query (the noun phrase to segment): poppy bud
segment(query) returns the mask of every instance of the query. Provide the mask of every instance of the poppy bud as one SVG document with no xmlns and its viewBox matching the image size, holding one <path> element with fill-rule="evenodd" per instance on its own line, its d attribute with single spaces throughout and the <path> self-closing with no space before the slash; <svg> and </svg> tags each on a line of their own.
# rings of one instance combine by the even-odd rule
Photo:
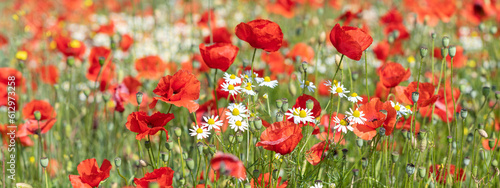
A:
<svg viewBox="0 0 500 188">
<path fill-rule="evenodd" d="M 44 168 L 46 168 L 48 166 L 49 160 L 47 157 L 42 157 L 40 160 L 40 165 Z"/>
<path fill-rule="evenodd" d="M 102 96 L 103 100 L 105 103 L 108 102 L 111 96 L 107 94 L 103 94 Z"/>
<path fill-rule="evenodd" d="M 433 32 L 432 34 L 431 32 L 431 38 L 434 39 L 437 37 L 437 34 Z"/>
<path fill-rule="evenodd" d="M 272 173 L 273 180 L 274 179 L 278 179 L 279 173 L 278 169 L 274 169 Z"/>
<path fill-rule="evenodd" d="M 481 148 L 479 151 L 479 155 L 481 159 L 481 160 L 485 160 L 486 159 L 486 155 L 485 151 Z"/>
<path fill-rule="evenodd" d="M 283 120 L 283 116 L 285 115 L 281 112 L 277 112 L 276 115 L 276 122 L 284 121 Z"/>
<path fill-rule="evenodd" d="M 229 139 L 230 143 L 234 143 L 235 142 L 235 138 L 234 135 L 229 135 Z"/>
<path fill-rule="evenodd" d="M 145 161 L 141 159 L 139 161 L 139 165 L 142 167 L 147 167 L 148 166 L 146 161 Z"/>
<path fill-rule="evenodd" d="M 294 96 L 296 95 L 297 91 L 296 85 L 291 82 L 290 81 L 288 85 L 289 89 L 290 90 L 288 90 L 291 95 Z M 283 107 L 282 109 L 284 109 Z"/>
<path fill-rule="evenodd" d="M 180 185 L 183 186 L 186 182 L 186 180 L 185 179 L 181 177 L 179 180 Z"/>
<path fill-rule="evenodd" d="M 102 57 L 102 56 L 98 58 L 98 61 L 101 66 L 101 69 L 104 64 L 105 62 L 105 57 Z"/>
<path fill-rule="evenodd" d="M 187 165 L 188 169 L 193 170 L 194 170 L 195 164 L 194 160 L 191 158 L 186 159 L 185 161 Z"/>
<path fill-rule="evenodd" d="M 260 130 L 262 127 L 263 126 L 262 121 L 259 117 L 255 122 L 254 120 L 255 128 L 256 130 Z"/>
<path fill-rule="evenodd" d="M 150 184 L 149 182 L 148 188 L 160 188 L 158 183 L 156 182 L 151 182 Z"/>
<path fill-rule="evenodd" d="M 174 129 L 174 132 L 177 137 L 180 137 L 182 133 L 182 130 L 178 127 Z"/>
<path fill-rule="evenodd" d="M 288 109 L 288 101 L 286 100 L 287 101 L 283 100 L 283 104 L 281 108 L 281 109 L 282 112 L 286 112 Z"/>
<path fill-rule="evenodd" d="M 420 54 L 422 58 L 426 56 L 428 52 L 428 49 L 425 47 L 421 47 L 420 50 Z"/>
<path fill-rule="evenodd" d="M 182 157 L 185 161 L 188 157 L 188 156 L 187 152 L 183 151 L 182 156 Z"/>
<path fill-rule="evenodd" d="M 151 148 L 151 144 L 150 141 L 145 141 L 145 147 L 146 149 L 150 149 Z"/>
<path fill-rule="evenodd" d="M 90 94 L 90 90 L 88 89 L 84 89 L 86 90 L 83 90 L 84 95 L 88 98 Z"/>
<path fill-rule="evenodd" d="M 394 164 L 395 163 L 398 161 L 399 157 L 399 153 L 395 151 L 391 153 L 391 157 Z"/>
<path fill-rule="evenodd" d="M 342 152 L 344 156 L 346 156 L 348 152 L 348 149 L 344 148 L 343 150 L 342 148 Z"/>
<path fill-rule="evenodd" d="M 121 161 L 122 163 L 121 158 L 118 157 L 114 159 L 114 162 L 116 167 L 120 167 L 121 165 Z"/>
<path fill-rule="evenodd" d="M 444 47 L 442 47 L 441 50 L 441 55 L 442 57 L 446 57 L 448 54 L 448 48 Z"/>
<path fill-rule="evenodd" d="M 391 44 L 394 42 L 395 38 L 393 35 L 389 35 L 387 41 L 388 39 L 388 43 Z"/>
<path fill-rule="evenodd" d="M 200 155 L 203 153 L 205 143 L 204 145 L 202 142 L 198 142 L 196 146 L 197 146 L 198 151 Z"/>
<path fill-rule="evenodd" d="M 136 95 L 136 100 L 139 106 L 140 106 L 141 102 L 142 104 L 143 98 L 143 93 L 141 92 L 137 92 Z"/>
<path fill-rule="evenodd" d="M 415 103 L 417 103 L 419 99 L 419 93 L 417 92 L 413 92 L 412 95 L 412 101 Z"/>
<path fill-rule="evenodd" d="M 165 141 L 165 148 L 170 151 L 171 150 L 172 150 L 174 146 L 172 145 L 175 144 L 171 141 L 167 141 L 166 143 Z"/>
<path fill-rule="evenodd" d="M 364 156 L 361 161 L 363 169 L 364 168 L 365 169 L 368 165 L 368 161 Z"/>
<path fill-rule="evenodd" d="M 495 159 L 491 162 L 492 166 L 497 167 L 498 165 L 498 161 Z"/>
<path fill-rule="evenodd" d="M 449 144 L 452 142 L 453 138 L 452 136 L 447 136 L 448 145 Z"/>
<path fill-rule="evenodd" d="M 66 62 L 69 67 L 73 67 L 75 61 L 74 57 L 71 56 L 67 58 Z"/>
<path fill-rule="evenodd" d="M 470 163 L 470 158 L 469 157 L 465 157 L 463 161 L 464 166 L 468 166 Z"/>
<path fill-rule="evenodd" d="M 240 143 L 244 142 L 243 141 L 243 134 L 241 132 L 237 132 L 236 135 L 237 141 Z"/>
<path fill-rule="evenodd" d="M 490 91 L 490 87 L 483 87 L 482 90 L 483 97 L 484 95 L 485 97 L 489 95 Z"/>
<path fill-rule="evenodd" d="M 493 35 L 497 33 L 497 29 L 498 30 L 496 26 L 492 26 L 489 31 L 490 31 L 491 35 L 492 33 Z"/>
<path fill-rule="evenodd" d="M 318 42 L 323 43 L 326 39 L 326 34 L 324 31 L 320 33 L 319 39 L 320 41 Z"/>
<path fill-rule="evenodd" d="M 41 117 L 41 115 L 40 111 L 35 111 L 33 115 L 34 115 L 35 119 L 38 121 L 40 121 Z"/>
<path fill-rule="evenodd" d="M 426 168 L 424 167 L 419 167 L 418 170 L 418 174 L 420 178 L 424 178 L 426 175 Z"/>
<path fill-rule="evenodd" d="M 488 146 L 493 149 L 494 149 L 495 145 L 495 140 L 493 139 L 489 139 L 488 142 Z"/>
<path fill-rule="evenodd" d="M 443 47 L 448 47 L 449 45 L 450 40 L 448 36 L 444 36 L 442 39 L 442 43 Z M 443 57 L 445 57 L 444 55 Z"/>
<path fill-rule="evenodd" d="M 307 72 L 308 66 L 309 66 L 307 62 L 305 61 L 303 61 L 301 65 L 303 71 L 306 72 Z"/>
<path fill-rule="evenodd" d="M 276 102 L 276 106 L 278 109 L 282 109 L 281 108 L 283 104 L 283 101 L 281 99 L 277 99 Z"/>
<path fill-rule="evenodd" d="M 449 49 L 449 55 L 451 58 L 455 57 L 456 53 L 456 46 L 450 46 Z"/>
<path fill-rule="evenodd" d="M 306 108 L 312 110 L 314 107 L 314 101 L 313 101 L 310 99 L 306 101 Z"/>
<path fill-rule="evenodd" d="M 409 176 L 413 174 L 414 174 L 415 170 L 415 165 L 411 163 L 408 163 L 406 167 L 406 171 Z"/>
<path fill-rule="evenodd" d="M 480 23 L 478 26 L 479 31 L 484 32 L 484 31 L 486 27 L 484 23 Z"/>
<path fill-rule="evenodd" d="M 380 127 L 378 131 L 378 133 L 382 136 L 384 136 L 386 132 L 386 129 L 384 127 Z"/>
<path fill-rule="evenodd" d="M 256 169 L 257 170 L 253 170 L 253 177 L 257 178 L 258 177 L 260 176 L 260 171 Z"/>
<path fill-rule="evenodd" d="M 354 176 L 356 177 L 359 176 L 359 169 L 353 169 L 352 171 Z"/>
<path fill-rule="evenodd" d="M 488 135 L 485 130 L 481 129 L 478 130 L 479 135 L 480 135 L 484 138 L 488 138 Z"/>
<path fill-rule="evenodd" d="M 362 147 L 364 143 L 364 141 L 362 139 L 358 138 L 356 139 L 356 143 L 358 147 Z"/>
<path fill-rule="evenodd" d="M 165 152 L 161 152 L 161 158 L 163 162 L 167 162 L 169 158 L 169 155 Z"/>
<path fill-rule="evenodd" d="M 468 111 L 464 109 L 461 109 L 460 114 L 460 115 L 464 120 L 467 116 L 468 114 Z"/>
</svg>

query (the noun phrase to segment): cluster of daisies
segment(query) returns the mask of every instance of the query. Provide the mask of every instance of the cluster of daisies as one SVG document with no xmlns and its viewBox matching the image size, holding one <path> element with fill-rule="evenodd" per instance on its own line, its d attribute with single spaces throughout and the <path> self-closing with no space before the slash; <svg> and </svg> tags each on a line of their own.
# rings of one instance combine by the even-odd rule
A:
<svg viewBox="0 0 500 188">
<path fill-rule="evenodd" d="M 265 86 L 271 88 L 275 88 L 278 84 L 278 80 L 271 80 L 271 78 L 267 76 L 262 78 L 263 77 L 258 77 L 258 74 L 254 72 L 252 77 L 251 71 L 245 71 L 245 73 L 238 76 L 234 74 L 224 73 L 224 78 L 223 76 L 224 81 L 221 85 L 223 91 L 229 92 L 230 96 L 234 96 L 240 93 L 244 93 L 248 95 L 253 96 L 257 94 L 254 89 L 255 85 L 253 84 L 254 80 L 258 86 Z"/>
</svg>

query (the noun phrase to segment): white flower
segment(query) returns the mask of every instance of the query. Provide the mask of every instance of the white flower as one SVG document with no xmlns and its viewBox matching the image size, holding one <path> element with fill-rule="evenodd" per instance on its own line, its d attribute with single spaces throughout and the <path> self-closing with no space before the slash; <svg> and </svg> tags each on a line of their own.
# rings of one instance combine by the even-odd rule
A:
<svg viewBox="0 0 500 188">
<path fill-rule="evenodd" d="M 194 128 L 189 130 L 191 131 L 190 134 L 192 136 L 196 136 L 198 140 L 203 139 L 208 137 L 210 133 L 207 129 L 201 128 L 197 125 L 195 125 L 192 127 Z"/>
<path fill-rule="evenodd" d="M 287 115 L 287 119 L 289 119 L 293 118 L 294 123 L 297 124 L 301 123 L 313 122 L 314 124 L 314 118 L 312 115 L 311 109 L 307 109 L 307 108 L 302 109 L 299 107 L 300 108 L 295 108 L 289 109 L 287 113 L 284 114 Z"/>
<path fill-rule="evenodd" d="M 320 183 L 316 183 L 315 185 L 310 187 L 311 188 L 323 188 L 323 185 Z"/>
<path fill-rule="evenodd" d="M 334 121 L 336 125 L 335 125 L 334 129 L 338 132 L 342 131 L 343 133 L 347 133 L 347 130 L 352 131 L 353 131 L 353 129 L 349 124 L 349 122 L 344 119 L 339 119 L 338 117 L 334 117 Z"/>
<path fill-rule="evenodd" d="M 242 82 L 241 78 L 236 76 L 237 75 L 232 74 L 224 73 L 224 77 L 223 77 L 226 83 L 234 85 L 241 84 Z"/>
<path fill-rule="evenodd" d="M 352 102 L 353 103 L 361 102 L 362 101 L 362 97 L 358 96 L 358 94 L 354 92 L 348 97 L 347 96 L 348 101 Z"/>
<path fill-rule="evenodd" d="M 277 160 L 281 158 L 281 154 L 280 153 L 276 153 L 274 157 L 276 158 L 274 159 L 278 159 Z"/>
<path fill-rule="evenodd" d="M 220 130 L 220 126 L 224 125 L 222 120 L 218 120 L 219 118 L 219 116 L 215 116 L 213 115 L 208 117 L 204 116 L 203 117 L 203 118 L 206 123 L 202 123 L 203 127 L 205 128 L 205 127 L 209 130 L 213 129 Z"/>
<path fill-rule="evenodd" d="M 259 86 L 266 86 L 272 88 L 276 87 L 278 85 L 278 81 L 276 80 L 271 80 L 270 77 L 267 76 L 263 78 L 258 78 L 256 79 L 259 84 Z"/>
<path fill-rule="evenodd" d="M 240 74 L 241 79 L 242 79 L 248 82 L 252 82 L 254 78 L 255 79 L 257 79 L 255 80 L 259 79 L 258 74 L 259 73 L 253 72 L 253 76 L 250 76 L 252 72 L 251 70 L 247 70 L 242 74 Z"/>
<path fill-rule="evenodd" d="M 307 87 L 307 88 L 310 92 L 314 92 L 316 88 L 316 87 L 313 82 L 301 80 L 301 85 L 300 87 L 302 88 Z"/>
<path fill-rule="evenodd" d="M 227 123 L 229 123 L 230 128 L 234 130 L 235 131 L 240 131 L 245 132 L 243 131 L 248 130 L 248 125 L 245 121 L 239 120 L 231 120 Z"/>
<path fill-rule="evenodd" d="M 405 116 L 409 114 L 412 114 L 412 112 L 409 106 L 408 107 L 408 108 L 400 104 L 399 102 L 395 103 L 392 101 L 391 100 L 391 104 L 393 108 L 397 111 L 397 116 L 398 118 L 402 116 Z"/>
<path fill-rule="evenodd" d="M 254 87 L 251 82 L 245 82 L 242 84 L 246 87 L 242 88 L 242 92 L 243 92 L 249 95 L 253 95 L 252 96 L 257 94 L 253 89 L 253 87 Z"/>
<path fill-rule="evenodd" d="M 329 87 L 333 84 L 332 83 L 330 80 L 326 80 L 328 81 L 325 81 L 324 85 L 328 87 Z"/>
<path fill-rule="evenodd" d="M 348 118 L 349 121 L 352 122 L 359 124 L 364 124 L 364 122 L 368 119 L 364 118 L 364 113 L 356 108 L 354 111 L 352 109 L 348 109 L 351 111 L 346 111 L 346 114 L 349 115 Z"/>
<path fill-rule="evenodd" d="M 227 82 L 226 82 L 221 85 L 223 91 L 229 92 L 230 95 L 237 95 L 241 89 L 241 87 L 240 86 L 236 86 Z"/>
<path fill-rule="evenodd" d="M 228 110 L 230 110 L 226 112 L 227 118 L 228 119 L 231 121 L 233 120 L 234 121 L 241 120 L 244 118 L 248 117 L 247 112 L 247 111 L 246 107 L 242 104 L 241 103 L 239 104 L 232 103 L 228 106 Z"/>
<path fill-rule="evenodd" d="M 338 94 L 340 98 L 344 97 L 348 97 L 344 94 L 351 92 L 345 89 L 343 85 L 340 82 L 331 86 L 330 91 L 333 94 Z"/>
</svg>

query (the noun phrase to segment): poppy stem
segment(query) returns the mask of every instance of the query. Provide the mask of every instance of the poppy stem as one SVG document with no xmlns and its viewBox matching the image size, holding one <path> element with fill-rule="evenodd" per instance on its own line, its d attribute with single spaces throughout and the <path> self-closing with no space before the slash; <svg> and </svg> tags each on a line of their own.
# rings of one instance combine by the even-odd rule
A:
<svg viewBox="0 0 500 188">
<path fill-rule="evenodd" d="M 217 79 L 216 81 L 218 69 L 215 69 L 214 77 L 213 86 L 214 97 L 215 101 L 215 105 L 217 113 L 217 116 L 219 116 L 218 103 L 217 90 L 216 92 L 217 83 Z"/>
<path fill-rule="evenodd" d="M 364 60 L 365 64 L 365 84 L 366 94 L 368 98 L 368 101 L 370 101 L 370 97 L 368 87 L 368 68 L 367 63 L 368 65 L 367 60 L 367 53 L 365 50 L 365 56 Z M 351 90 L 352 92 L 352 89 Z"/>
<path fill-rule="evenodd" d="M 334 81 L 339 69 L 340 69 L 344 56 L 343 54 L 342 54 L 341 58 L 336 70 L 334 75 L 332 79 L 332 82 L 334 82 Z"/>
<path fill-rule="evenodd" d="M 45 187 L 48 188 L 49 188 L 49 186 L 47 174 L 47 169 L 42 170 L 44 171 L 45 181 Z"/>
<path fill-rule="evenodd" d="M 43 154 L 43 146 L 42 133 L 41 133 L 42 131 L 40 127 L 40 122 L 41 121 L 37 120 L 38 128 L 38 134 L 39 142 L 38 146 L 39 144 L 38 151 L 38 161 L 39 163 L 41 159 Z M 40 164 L 37 165 L 40 170 Z M 39 169 L 38 171 L 40 171 Z"/>
<path fill-rule="evenodd" d="M 117 166 L 117 171 L 119 176 L 125 181 L 126 186 L 128 186 L 128 182 L 126 178 L 122 175 L 118 167 Z"/>
<path fill-rule="evenodd" d="M 250 79 L 254 78 L 253 77 L 253 72 L 254 74 L 253 69 L 254 60 L 257 49 L 258 48 L 254 48 L 254 50 L 251 63 L 251 72 Z"/>
</svg>

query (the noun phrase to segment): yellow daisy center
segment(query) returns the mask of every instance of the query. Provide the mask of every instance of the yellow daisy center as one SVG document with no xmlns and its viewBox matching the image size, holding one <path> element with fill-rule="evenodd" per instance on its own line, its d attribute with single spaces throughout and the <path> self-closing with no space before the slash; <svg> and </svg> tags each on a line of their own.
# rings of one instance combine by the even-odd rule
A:
<svg viewBox="0 0 500 188">
<path fill-rule="evenodd" d="M 359 95 L 357 93 L 353 93 L 352 92 L 351 97 L 357 97 Z"/>
<path fill-rule="evenodd" d="M 310 83 L 310 81 L 305 81 L 305 85 L 308 86 Z"/>
<path fill-rule="evenodd" d="M 228 86 L 228 90 L 234 90 L 234 85 L 231 84 Z"/>
<path fill-rule="evenodd" d="M 355 117 L 358 118 L 359 118 L 361 114 L 360 111 L 356 110 L 351 114 Z"/>
<path fill-rule="evenodd" d="M 203 129 L 199 128 L 195 131 L 199 134 L 203 133 Z"/>
<path fill-rule="evenodd" d="M 409 109 L 412 107 L 409 105 L 407 105 L 406 108 Z"/>
<path fill-rule="evenodd" d="M 27 59 L 28 53 L 25 51 L 18 51 L 15 56 L 17 59 L 21 60 L 25 60 Z"/>
<path fill-rule="evenodd" d="M 340 87 L 337 87 L 336 90 L 337 93 L 342 93 L 343 91 L 344 90 Z"/>
<path fill-rule="evenodd" d="M 270 82 L 271 81 L 270 77 L 266 76 L 265 78 L 264 76 L 264 82 Z"/>
<path fill-rule="evenodd" d="M 343 126 L 347 126 L 347 121 L 343 119 L 341 120 L 340 120 L 339 124 Z"/>
<path fill-rule="evenodd" d="M 303 118 L 307 117 L 307 112 L 305 110 L 301 110 L 299 114 L 299 117 Z"/>
<path fill-rule="evenodd" d="M 241 127 L 242 123 L 241 121 L 237 121 L 236 120 L 235 125 L 239 127 L 240 125 Z"/>
<path fill-rule="evenodd" d="M 236 108 L 234 108 L 232 112 L 233 117 L 234 116 L 238 116 L 240 113 L 238 109 Z"/>
<path fill-rule="evenodd" d="M 70 47 L 73 48 L 80 48 L 81 46 L 81 45 L 80 41 L 76 40 L 72 40 L 69 44 Z"/>
<path fill-rule="evenodd" d="M 215 124 L 215 123 L 214 119 L 211 119 L 211 118 L 207 121 L 208 122 L 206 123 L 211 125 Z"/>
<path fill-rule="evenodd" d="M 248 82 L 246 87 L 244 88 L 247 90 L 252 90 L 252 86 L 251 88 L 252 84 Z"/>
<path fill-rule="evenodd" d="M 401 109 L 400 105 L 395 105 L 394 108 L 396 111 L 400 111 L 400 107 Z"/>
<path fill-rule="evenodd" d="M 233 73 L 231 76 L 230 74 L 230 79 L 235 79 L 236 77 Z"/>
</svg>

